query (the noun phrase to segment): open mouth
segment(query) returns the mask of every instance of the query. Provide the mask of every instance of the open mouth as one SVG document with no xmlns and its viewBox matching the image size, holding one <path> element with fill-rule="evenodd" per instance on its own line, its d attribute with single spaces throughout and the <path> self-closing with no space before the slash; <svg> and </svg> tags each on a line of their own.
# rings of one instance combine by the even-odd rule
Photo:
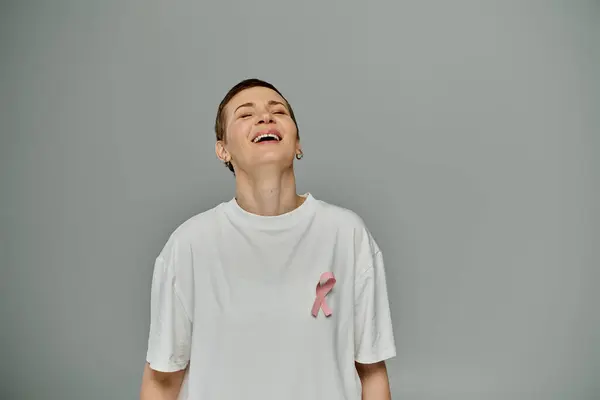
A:
<svg viewBox="0 0 600 400">
<path fill-rule="evenodd" d="M 260 134 L 255 137 L 252 142 L 254 143 L 273 142 L 279 142 L 281 139 L 279 132 L 273 130 L 265 133 Z"/>
</svg>

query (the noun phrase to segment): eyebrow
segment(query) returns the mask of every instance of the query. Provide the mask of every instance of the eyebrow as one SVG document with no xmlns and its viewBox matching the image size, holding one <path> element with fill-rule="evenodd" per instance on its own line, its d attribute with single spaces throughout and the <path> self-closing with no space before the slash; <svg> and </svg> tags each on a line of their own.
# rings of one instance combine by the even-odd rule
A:
<svg viewBox="0 0 600 400">
<path fill-rule="evenodd" d="M 255 103 L 249 102 L 248 102 L 238 106 L 234 111 L 234 113 L 237 112 L 238 109 L 245 107 L 255 107 Z M 277 105 L 281 105 L 285 107 L 287 111 L 287 106 L 283 103 L 279 101 L 274 100 L 270 100 L 268 103 L 269 106 Z"/>
</svg>

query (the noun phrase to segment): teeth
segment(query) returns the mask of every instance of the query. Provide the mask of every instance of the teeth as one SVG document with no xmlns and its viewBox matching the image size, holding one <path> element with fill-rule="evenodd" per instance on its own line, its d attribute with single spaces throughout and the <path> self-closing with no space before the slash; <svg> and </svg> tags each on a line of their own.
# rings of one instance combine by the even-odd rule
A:
<svg viewBox="0 0 600 400">
<path fill-rule="evenodd" d="M 264 134 L 257 136 L 253 141 L 255 144 L 263 138 L 267 137 L 271 137 L 278 141 L 280 140 L 278 136 L 274 134 Z"/>
</svg>

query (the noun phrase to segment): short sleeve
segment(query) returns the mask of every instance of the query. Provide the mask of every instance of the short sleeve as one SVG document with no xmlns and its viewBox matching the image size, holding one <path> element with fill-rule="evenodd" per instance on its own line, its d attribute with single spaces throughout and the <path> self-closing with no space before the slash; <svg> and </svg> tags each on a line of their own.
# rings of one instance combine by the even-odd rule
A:
<svg viewBox="0 0 600 400">
<path fill-rule="evenodd" d="M 146 359 L 152 369 L 164 372 L 172 372 L 185 369 L 190 359 L 193 320 L 190 313 L 191 305 L 188 301 L 190 296 L 184 294 L 185 289 L 191 287 L 186 283 L 192 277 L 186 276 L 186 272 L 191 270 L 191 257 L 186 257 L 185 251 L 182 251 L 176 243 L 169 242 L 155 261 L 151 289 L 150 326 Z"/>
<path fill-rule="evenodd" d="M 381 251 L 377 249 L 370 255 L 370 266 L 366 267 L 356 278 L 355 285 L 355 310 L 354 314 L 355 348 L 355 361 L 365 364 L 375 363 L 394 357 L 396 352 L 391 315 L 389 304 L 385 270 Z"/>
</svg>

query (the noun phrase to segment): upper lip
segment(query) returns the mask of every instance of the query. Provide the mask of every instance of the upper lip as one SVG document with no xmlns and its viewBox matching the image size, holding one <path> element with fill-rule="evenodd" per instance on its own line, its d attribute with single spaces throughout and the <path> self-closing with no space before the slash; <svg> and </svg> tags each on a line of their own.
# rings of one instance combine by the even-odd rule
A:
<svg viewBox="0 0 600 400">
<path fill-rule="evenodd" d="M 276 135 L 279 139 L 280 140 L 282 140 L 282 136 L 280 132 L 276 129 L 273 128 L 269 129 L 264 129 L 255 133 L 251 138 L 252 143 L 258 136 L 266 134 L 272 134 Z"/>
</svg>

